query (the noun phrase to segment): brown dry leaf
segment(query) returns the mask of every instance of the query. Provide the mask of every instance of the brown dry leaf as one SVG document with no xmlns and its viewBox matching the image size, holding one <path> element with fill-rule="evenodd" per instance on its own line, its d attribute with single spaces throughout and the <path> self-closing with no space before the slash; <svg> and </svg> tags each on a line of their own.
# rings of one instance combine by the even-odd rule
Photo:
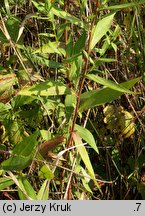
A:
<svg viewBox="0 0 145 216">
<path fill-rule="evenodd" d="M 56 147 L 64 141 L 64 137 L 61 135 L 57 135 L 56 137 L 51 139 L 48 141 L 46 141 L 39 145 L 38 150 L 39 153 L 45 158 L 46 158 L 49 151 L 53 151 Z"/>
</svg>

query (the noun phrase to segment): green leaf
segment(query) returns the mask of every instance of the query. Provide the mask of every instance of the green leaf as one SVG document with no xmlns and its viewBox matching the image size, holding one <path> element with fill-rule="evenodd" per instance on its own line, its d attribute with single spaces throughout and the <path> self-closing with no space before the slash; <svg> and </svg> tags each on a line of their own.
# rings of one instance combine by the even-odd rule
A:
<svg viewBox="0 0 145 216">
<path fill-rule="evenodd" d="M 19 118 L 12 119 L 8 118 L 10 119 L 6 119 L 8 120 L 4 122 L 5 128 L 7 132 L 8 137 L 11 144 L 16 145 L 22 141 L 24 136 L 24 133 L 23 128 L 21 124 L 18 119 Z"/>
<path fill-rule="evenodd" d="M 84 177 L 85 175 L 84 180 L 82 177 L 81 181 L 82 179 L 82 183 L 85 189 L 90 193 L 92 193 L 92 191 L 89 185 L 90 179 L 87 173 L 86 174 L 86 170 L 82 167 L 81 166 L 81 171 L 83 175 Z"/>
<path fill-rule="evenodd" d="M 49 41 L 48 43 L 43 45 L 43 46 L 39 48 L 34 51 L 33 50 L 33 54 L 40 53 L 45 53 L 43 54 L 47 53 L 51 54 L 49 53 L 53 54 L 51 53 L 56 53 L 60 55 L 64 55 L 65 57 L 66 52 L 65 54 L 65 50 L 59 47 L 60 44 L 57 42 L 53 42 Z"/>
<path fill-rule="evenodd" d="M 85 48 L 86 36 L 86 32 L 84 31 L 83 33 L 78 39 L 74 46 L 73 51 L 73 55 L 75 55 L 79 53 Z"/>
<path fill-rule="evenodd" d="M 115 13 L 111 14 L 110 14 L 99 21 L 98 21 L 97 25 L 93 28 L 92 33 L 90 45 L 90 50 L 92 50 L 99 41 L 107 32 L 111 26 Z"/>
<path fill-rule="evenodd" d="M 48 200 L 49 190 L 49 181 L 47 180 L 45 180 L 40 189 L 37 195 L 37 199 L 40 200 Z"/>
<path fill-rule="evenodd" d="M 88 109 L 92 108 L 96 106 L 102 105 L 109 102 L 116 100 L 117 98 L 123 94 L 124 93 L 106 87 L 106 88 L 101 89 L 96 91 L 97 90 L 91 90 L 93 91 L 86 92 L 81 95 L 81 98 L 79 110 L 81 112 Z M 140 80 L 142 78 L 140 77 L 139 77 L 123 83 L 121 83 L 121 87 L 122 86 L 128 89 L 129 89 L 134 86 L 134 84 Z"/>
<path fill-rule="evenodd" d="M 11 105 L 9 104 L 4 104 L 0 102 L 0 120 L 4 120 L 9 113 L 10 108 L 11 110 Z"/>
<path fill-rule="evenodd" d="M 40 129 L 40 134 L 43 140 L 47 140 L 46 141 L 51 139 L 51 132 L 47 130 L 42 129 L 41 131 Z"/>
<path fill-rule="evenodd" d="M 71 94 L 71 89 L 67 87 L 63 84 L 61 82 L 53 81 L 45 81 L 47 82 L 43 82 L 39 84 L 34 85 L 31 87 L 26 88 L 20 91 L 19 94 L 20 95 L 24 95 L 29 96 L 34 95 L 39 96 L 37 95 L 42 96 L 51 96 L 58 95 Z"/>
<path fill-rule="evenodd" d="M 76 59 L 74 55 L 74 60 L 72 56 L 72 58 L 73 61 L 72 61 L 70 65 L 71 65 L 70 70 L 70 79 L 73 83 L 75 88 L 77 88 L 78 81 L 78 77 L 79 79 L 81 69 L 84 62 L 84 58 L 83 60 L 82 55 L 79 56 L 78 55 Z M 71 59 L 71 58 L 69 59 L 70 61 Z"/>
<path fill-rule="evenodd" d="M 40 133 L 36 132 L 35 133 L 29 136 L 24 138 L 22 142 L 21 142 L 17 145 L 15 147 L 12 152 L 17 155 L 26 157 L 32 154 L 32 152 L 35 146 L 37 146 L 38 142 L 37 140 L 38 136 L 38 134 Z"/>
<path fill-rule="evenodd" d="M 37 4 L 37 2 L 32 0 L 32 2 L 39 12 L 45 13 L 45 4 L 42 2 L 38 2 Z"/>
<path fill-rule="evenodd" d="M 81 158 L 85 165 L 88 171 L 90 176 L 93 180 L 96 186 L 99 190 L 102 194 L 102 192 L 99 185 L 98 184 L 95 178 L 95 175 L 92 164 L 91 163 L 88 153 L 84 145 L 83 144 L 81 139 L 78 133 L 76 132 L 74 132 L 73 135 L 73 139 L 77 148 L 78 151 L 81 157 Z"/>
<path fill-rule="evenodd" d="M 70 14 L 58 8 L 54 7 L 52 7 L 51 10 L 52 13 L 53 11 L 53 14 L 72 23 L 73 24 L 78 25 L 80 27 L 85 29 L 86 31 L 87 29 L 87 27 L 84 23 L 84 22 L 77 18 L 78 17 L 73 16 Z"/>
<path fill-rule="evenodd" d="M 145 0 L 141 0 L 143 1 L 135 2 L 128 3 L 122 4 L 114 5 L 104 8 L 100 8 L 100 10 L 120 10 L 125 8 L 136 7 L 141 4 L 144 4 L 145 2 Z"/>
<path fill-rule="evenodd" d="M 10 7 L 8 0 L 5 0 L 4 2 L 6 11 L 9 18 L 11 16 Z"/>
<path fill-rule="evenodd" d="M 21 189 L 24 189 L 22 190 L 21 191 L 19 187 L 18 189 L 18 193 L 21 200 L 27 200 L 27 198 L 25 194 L 26 194 L 31 198 L 34 200 L 37 200 L 36 192 L 35 191 L 30 183 L 26 178 L 27 177 L 19 177 L 18 181 L 21 187 Z"/>
<path fill-rule="evenodd" d="M 9 16 L 11 17 L 7 17 L 6 23 L 6 27 L 10 36 L 12 40 L 16 42 L 19 30 L 19 27 L 20 21 L 18 20 L 19 19 L 13 16 Z M 1 30 L 0 32 L 0 42 L 4 43 L 8 43 L 8 41 L 5 36 L 2 32 Z"/>
<path fill-rule="evenodd" d="M 86 150 L 85 146 L 84 146 L 80 137 L 75 131 L 73 134 L 73 138 L 78 151 L 81 157 L 81 158 L 85 165 L 90 175 L 93 179 L 95 179 L 95 175 L 90 159 L 87 151 Z"/>
<path fill-rule="evenodd" d="M 22 95 L 18 95 L 12 99 L 12 103 L 15 110 L 16 109 L 26 104 L 29 104 L 33 102 L 33 101 L 37 99 L 37 100 L 39 99 L 35 96 L 30 96 L 32 97 L 28 96 Z"/>
<path fill-rule="evenodd" d="M 72 55 L 73 51 L 73 38 L 71 34 L 70 35 L 67 42 L 66 47 L 66 52 L 68 56 L 69 59 Z"/>
<path fill-rule="evenodd" d="M 5 177 L 1 177 L 3 178 L 0 178 L 0 190 L 2 190 L 14 184 L 13 180 L 10 179 Z"/>
<path fill-rule="evenodd" d="M 93 65 L 89 71 L 90 72 L 94 70 L 96 70 L 97 67 L 105 63 L 105 62 L 109 63 L 112 62 L 116 62 L 116 59 L 108 58 L 97 58 L 99 59 L 95 60 Z"/>
<path fill-rule="evenodd" d="M 120 84 L 117 84 L 111 80 L 108 80 L 98 76 L 99 75 L 89 74 L 88 73 L 87 78 L 88 78 L 100 84 L 115 90 L 120 92 L 132 94 L 135 93 L 131 91 L 124 87 Z"/>
<path fill-rule="evenodd" d="M 10 158 L 6 160 L 1 163 L 1 168 L 8 171 L 19 171 L 24 169 L 29 166 L 32 160 L 33 156 L 34 155 L 29 155 L 28 157 L 18 156 L 10 157 Z"/>
<path fill-rule="evenodd" d="M 49 168 L 48 165 L 43 165 L 40 170 L 39 169 L 38 175 L 40 179 L 53 179 L 54 178 L 54 174 L 52 172 Z"/>
<path fill-rule="evenodd" d="M 60 68 L 64 66 L 61 64 L 61 63 L 53 61 L 54 60 L 48 60 L 46 57 L 42 56 L 33 55 L 36 63 L 41 66 L 43 65 L 48 67 L 51 68 Z"/>
<path fill-rule="evenodd" d="M 90 131 L 83 127 L 76 124 L 75 125 L 75 130 L 77 131 L 81 138 L 85 140 L 97 153 L 99 153 L 98 148 L 97 148 L 95 140 L 93 136 Z"/>
<path fill-rule="evenodd" d="M 66 118 L 68 122 L 72 116 L 76 103 L 76 96 L 74 95 L 67 95 L 65 99 L 65 104 L 66 114 Z"/>
</svg>

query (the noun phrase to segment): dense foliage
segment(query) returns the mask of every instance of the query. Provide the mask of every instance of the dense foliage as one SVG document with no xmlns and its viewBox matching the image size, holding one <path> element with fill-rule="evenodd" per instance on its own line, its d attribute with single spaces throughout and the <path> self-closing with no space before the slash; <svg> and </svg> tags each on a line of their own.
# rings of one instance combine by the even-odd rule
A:
<svg viewBox="0 0 145 216">
<path fill-rule="evenodd" d="M 145 1 L 138 0 L 134 1 L 84 0 L 3 0 L 0 7 L 0 164 L 0 199 L 27 199 L 31 200 L 64 199 L 88 200 L 95 199 L 145 199 L 145 194 L 145 108 L 144 104 L 145 80 Z"/>
</svg>

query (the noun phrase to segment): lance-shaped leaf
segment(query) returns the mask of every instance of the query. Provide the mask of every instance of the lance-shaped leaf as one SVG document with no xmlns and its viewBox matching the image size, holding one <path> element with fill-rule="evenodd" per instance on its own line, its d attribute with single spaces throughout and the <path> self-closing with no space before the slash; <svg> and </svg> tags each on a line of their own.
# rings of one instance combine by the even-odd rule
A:
<svg viewBox="0 0 145 216">
<path fill-rule="evenodd" d="M 99 21 L 98 22 L 96 26 L 95 25 L 92 31 L 92 35 L 90 45 L 90 50 L 92 50 L 99 41 L 107 32 L 111 26 L 115 13 L 111 14 L 110 14 Z"/>
<path fill-rule="evenodd" d="M 99 190 L 102 194 L 102 192 L 98 183 L 95 178 L 95 175 L 92 164 L 91 163 L 88 153 L 85 147 L 82 142 L 82 140 L 78 133 L 77 132 L 73 132 L 73 139 L 79 153 L 81 157 L 81 158 L 85 165 L 91 178 L 92 178 L 96 186 Z"/>
<path fill-rule="evenodd" d="M 86 150 L 85 146 L 83 145 L 82 140 L 78 133 L 77 132 L 73 132 L 73 139 L 80 155 L 89 173 L 91 177 L 95 179 L 95 175 L 90 159 L 87 151 Z"/>
<path fill-rule="evenodd" d="M 83 127 L 76 124 L 75 125 L 75 130 L 77 131 L 81 138 L 85 140 L 97 153 L 99 153 L 98 148 L 97 148 L 95 140 L 93 136 L 89 130 Z"/>
<path fill-rule="evenodd" d="M 111 80 L 108 80 L 97 75 L 92 74 L 88 74 L 87 77 L 92 80 L 95 81 L 95 82 L 110 88 L 120 92 L 131 94 L 133 94 L 135 93 L 131 91 L 126 88 L 120 84 L 118 84 Z"/>
<path fill-rule="evenodd" d="M 81 95 L 81 98 L 79 110 L 81 112 L 88 109 L 92 108 L 96 106 L 102 105 L 109 102 L 116 100 L 117 98 L 123 94 L 123 92 L 120 92 L 110 88 L 106 87 L 96 91 L 97 90 L 91 90 L 93 91 L 86 92 Z M 125 88 L 129 89 L 134 86 L 134 84 L 140 80 L 142 78 L 140 77 L 133 79 L 129 81 L 122 83 L 121 82 L 121 86 L 125 87 Z"/>
<path fill-rule="evenodd" d="M 73 24 L 78 25 L 80 27 L 85 29 L 86 31 L 87 29 L 87 27 L 84 23 L 84 22 L 77 18 L 78 17 L 73 16 L 67 12 L 58 8 L 54 7 L 52 7 L 51 10 L 52 13 L 57 16 L 70 22 Z"/>
<path fill-rule="evenodd" d="M 49 190 L 49 180 L 45 180 L 40 189 L 37 195 L 37 199 L 40 200 L 48 200 Z"/>
<path fill-rule="evenodd" d="M 29 166 L 32 160 L 33 156 L 34 155 L 28 155 L 30 156 L 26 157 L 19 155 L 21 156 L 16 156 L 10 157 L 10 158 L 6 160 L 1 163 L 1 168 L 8 171 L 19 171 L 24 169 Z"/>
<path fill-rule="evenodd" d="M 136 7 L 141 4 L 145 4 L 145 0 L 139 0 L 141 1 L 136 2 L 138 1 L 134 2 L 127 3 L 114 5 L 108 7 L 100 8 L 100 10 L 119 10 L 127 8 L 127 9 L 131 7 Z"/>
<path fill-rule="evenodd" d="M 27 200 L 27 197 L 29 197 L 33 200 L 37 200 L 36 192 L 35 191 L 30 183 L 26 178 L 27 177 L 19 177 L 18 180 L 20 187 L 21 185 L 21 190 L 19 187 L 18 190 L 19 198 L 22 200 Z"/>
<path fill-rule="evenodd" d="M 28 137 L 24 138 L 24 140 L 15 146 L 15 147 L 12 152 L 14 154 L 10 158 L 2 162 L 1 165 L 2 169 L 11 171 L 15 170 L 20 171 L 18 170 L 23 170 L 25 168 L 29 166 L 33 158 L 34 154 L 33 155 L 33 150 L 38 143 L 37 139 L 39 134 L 40 133 L 36 132 L 35 133 Z"/>
<path fill-rule="evenodd" d="M 67 86 L 60 82 L 54 81 L 45 81 L 47 82 L 43 82 L 24 89 L 19 92 L 19 95 L 32 96 L 30 95 L 45 96 L 53 96 L 58 95 L 71 94 L 71 89 L 67 87 Z"/>
<path fill-rule="evenodd" d="M 25 137 L 25 139 L 23 141 L 16 145 L 12 152 L 17 155 L 26 157 L 32 154 L 34 147 L 37 146 L 38 142 L 37 138 L 39 133 L 37 132 L 35 132 L 35 133 L 28 137 Z"/>
<path fill-rule="evenodd" d="M 14 184 L 13 180 L 11 180 L 11 179 L 6 177 L 2 177 L 1 179 L 0 177 L 0 190 L 2 190 Z"/>
</svg>

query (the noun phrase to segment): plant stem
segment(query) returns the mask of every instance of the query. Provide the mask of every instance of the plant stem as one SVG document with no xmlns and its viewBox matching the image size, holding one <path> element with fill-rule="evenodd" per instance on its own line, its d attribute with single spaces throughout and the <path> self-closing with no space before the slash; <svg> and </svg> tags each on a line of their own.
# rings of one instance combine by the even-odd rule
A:
<svg viewBox="0 0 145 216">
<path fill-rule="evenodd" d="M 80 100 L 84 84 L 85 78 L 86 72 L 87 74 L 88 64 L 88 58 L 84 58 L 85 64 L 83 72 L 80 76 L 80 78 L 78 86 L 78 91 L 76 92 L 77 98 L 76 106 L 75 107 L 73 117 L 73 121 L 72 126 L 70 132 L 70 136 L 67 143 L 66 148 L 69 148 L 72 144 L 73 138 L 73 134 L 77 118 L 78 114 L 79 107 L 80 103 Z M 69 182 L 70 182 L 68 190 L 67 189 L 68 193 L 64 195 L 67 200 L 71 200 L 72 198 L 72 181 L 73 175 L 72 172 L 69 178 Z M 88 48 L 87 53 L 89 58 L 90 51 L 92 50 L 90 50 L 91 34 L 93 26 L 94 23 L 92 22 L 88 38 Z M 65 158 L 67 162 L 68 152 L 67 150 L 65 157 Z M 64 169 L 62 176 L 63 177 L 64 177 L 65 171 Z"/>
<path fill-rule="evenodd" d="M 77 93 L 76 92 L 77 98 L 77 100 L 76 105 L 74 111 L 73 117 L 73 121 L 72 126 L 70 131 L 71 131 L 69 139 L 67 143 L 67 147 L 68 149 L 71 145 L 72 141 L 72 137 L 74 130 L 74 129 L 76 122 L 78 114 L 78 113 L 80 102 L 82 92 L 85 79 L 85 76 L 87 72 L 88 66 L 88 58 L 83 59 L 85 60 L 85 64 L 84 69 L 79 81 L 78 88 L 79 89 Z M 89 33 L 88 46 L 88 50 L 87 52 L 89 57 L 90 52 L 90 48 L 91 36 L 91 31 Z M 92 30 L 92 25 L 91 28 Z"/>
</svg>

